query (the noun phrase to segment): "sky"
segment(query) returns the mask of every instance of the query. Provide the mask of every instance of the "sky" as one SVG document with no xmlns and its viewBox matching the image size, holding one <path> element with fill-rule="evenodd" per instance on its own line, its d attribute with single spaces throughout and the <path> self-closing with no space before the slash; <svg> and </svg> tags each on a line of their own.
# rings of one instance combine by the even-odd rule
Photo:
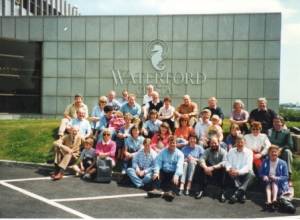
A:
<svg viewBox="0 0 300 220">
<path fill-rule="evenodd" d="M 280 85 L 280 103 L 284 103 L 291 102 L 300 104 L 300 31 L 300 0 L 67 0 L 70 4 L 78 6 L 81 15 L 152 15 L 175 14 L 205 14 L 228 13 L 244 13 L 267 12 L 282 12 L 281 46 Z"/>
</svg>

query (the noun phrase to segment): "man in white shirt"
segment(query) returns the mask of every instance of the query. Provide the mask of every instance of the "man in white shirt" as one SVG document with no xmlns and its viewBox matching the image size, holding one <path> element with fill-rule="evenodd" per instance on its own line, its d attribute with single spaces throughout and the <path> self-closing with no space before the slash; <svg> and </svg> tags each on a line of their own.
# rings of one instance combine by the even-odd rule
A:
<svg viewBox="0 0 300 220">
<path fill-rule="evenodd" d="M 233 204 L 237 202 L 244 203 L 246 199 L 245 194 L 247 188 L 254 178 L 255 176 L 253 172 L 253 155 L 252 151 L 245 147 L 245 141 L 244 136 L 240 134 L 236 138 L 236 147 L 231 149 L 228 153 L 227 156 L 226 166 L 226 170 L 231 180 L 233 180 L 236 189 L 234 193 L 230 198 L 229 203 Z"/>
<path fill-rule="evenodd" d="M 154 90 L 154 86 L 150 84 L 148 86 L 147 84 L 146 90 L 147 88 L 147 93 L 144 95 L 143 100 L 143 105 L 145 105 L 150 101 L 152 101 L 152 93 Z"/>
</svg>

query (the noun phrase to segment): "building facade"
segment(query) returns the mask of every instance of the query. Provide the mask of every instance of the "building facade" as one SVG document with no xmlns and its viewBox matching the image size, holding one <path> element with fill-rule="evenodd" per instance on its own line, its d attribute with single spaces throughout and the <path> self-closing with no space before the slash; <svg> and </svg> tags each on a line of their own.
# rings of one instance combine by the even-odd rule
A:
<svg viewBox="0 0 300 220">
<path fill-rule="evenodd" d="M 245 103 L 247 109 L 255 108 L 257 97 L 266 97 L 271 108 L 277 110 L 279 105 L 281 13 L 262 13 L 260 14 L 230 14 L 196 15 L 134 16 L 107 16 L 51 17 L 47 16 L 21 17 L 1 17 L 0 66 L 0 77 L 5 80 L 0 80 L 0 101 L 6 105 L 0 112 L 30 112 L 30 106 L 36 106 L 32 112 L 48 115 L 62 115 L 66 105 L 72 101 L 74 93 L 82 93 L 90 110 L 96 103 L 99 95 L 106 95 L 109 90 L 116 90 L 119 96 L 124 88 L 136 94 L 140 103 L 145 92 L 144 88 L 148 84 L 153 84 L 162 96 L 170 95 L 175 106 L 181 102 L 183 94 L 190 94 L 192 100 L 198 103 L 201 108 L 207 105 L 207 98 L 214 96 L 218 98 L 219 104 L 227 115 L 231 110 L 234 99 L 242 99 Z M 11 108 L 12 103 L 17 103 L 17 107 Z"/>
</svg>

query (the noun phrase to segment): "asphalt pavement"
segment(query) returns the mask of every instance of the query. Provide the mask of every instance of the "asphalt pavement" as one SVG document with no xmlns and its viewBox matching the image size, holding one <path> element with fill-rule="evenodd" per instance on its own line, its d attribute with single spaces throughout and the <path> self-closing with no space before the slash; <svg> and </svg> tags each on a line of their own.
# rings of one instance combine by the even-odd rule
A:
<svg viewBox="0 0 300 220">
<path fill-rule="evenodd" d="M 114 181 L 108 184 L 88 182 L 84 181 L 77 177 L 69 176 L 59 181 L 53 181 L 48 178 L 49 172 L 52 170 L 47 167 L 36 167 L 32 166 L 12 165 L 0 163 L 0 218 L 253 218 L 280 217 L 289 216 L 290 214 L 275 212 L 273 213 L 262 211 L 262 207 L 264 203 L 264 195 L 261 193 L 250 193 L 245 204 L 236 204 L 220 203 L 215 197 L 217 192 L 214 188 L 210 188 L 208 195 L 200 200 L 196 200 L 190 196 L 184 196 L 176 197 L 172 202 L 168 202 L 161 198 L 148 198 L 145 191 L 131 187 L 121 186 Z M 300 216 L 299 207 L 296 212 L 293 216 Z"/>
</svg>

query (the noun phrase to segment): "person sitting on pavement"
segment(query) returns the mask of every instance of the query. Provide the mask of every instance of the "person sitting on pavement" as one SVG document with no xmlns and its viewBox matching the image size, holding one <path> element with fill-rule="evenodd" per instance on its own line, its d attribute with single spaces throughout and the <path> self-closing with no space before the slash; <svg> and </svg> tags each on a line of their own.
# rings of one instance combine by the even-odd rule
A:
<svg viewBox="0 0 300 220">
<path fill-rule="evenodd" d="M 129 133 L 130 133 L 130 136 L 125 139 L 125 143 L 123 156 L 122 167 L 122 174 L 126 174 L 126 171 L 128 167 L 131 167 L 132 163 L 132 159 L 136 152 L 141 149 L 142 145 L 143 145 L 144 137 L 140 135 L 140 132 L 138 127 L 136 126 L 132 126 Z"/>
<path fill-rule="evenodd" d="M 252 182 L 255 177 L 253 170 L 253 155 L 252 151 L 245 146 L 245 139 L 243 135 L 239 134 L 236 138 L 236 142 L 235 147 L 230 150 L 227 154 L 226 162 L 225 163 L 226 171 L 230 179 L 234 183 L 235 189 L 233 194 L 230 198 L 229 203 L 232 204 L 236 203 L 237 201 L 241 203 L 245 203 L 246 199 L 246 191 L 248 187 Z"/>
<path fill-rule="evenodd" d="M 293 155 L 292 150 L 294 145 L 293 140 L 291 136 L 291 134 L 289 130 L 284 128 L 285 124 L 285 123 L 284 119 L 280 116 L 276 116 L 273 120 L 273 128 L 268 130 L 268 136 L 271 143 L 272 144 L 279 146 L 279 157 L 285 161 L 286 161 L 288 167 L 289 179 L 289 185 L 292 186 L 291 178 L 292 174 L 292 169 Z"/>
<path fill-rule="evenodd" d="M 143 127 L 142 128 L 141 133 L 146 137 L 152 138 L 153 135 L 159 131 L 160 126 L 162 123 L 163 122 L 158 119 L 158 114 L 156 110 L 154 109 L 149 112 L 149 119 L 143 123 Z"/>
<path fill-rule="evenodd" d="M 85 118 L 89 117 L 88 116 L 88 107 L 83 102 L 83 98 L 81 94 L 76 94 L 74 98 L 74 102 L 66 107 L 65 111 L 64 112 L 64 117 L 61 121 L 58 132 L 59 137 L 62 137 L 64 134 L 71 119 L 73 119 L 77 118 L 77 111 L 80 109 L 84 109 L 84 110 L 86 113 Z"/>
<path fill-rule="evenodd" d="M 268 150 L 268 158 L 264 160 L 260 170 L 260 176 L 266 187 L 266 196 L 267 200 L 265 204 L 265 210 L 269 211 L 273 211 L 277 209 L 278 205 L 277 199 L 282 195 L 290 193 L 288 182 L 288 169 L 287 164 L 283 159 L 278 158 L 280 149 L 277 145 L 271 145 Z"/>
<path fill-rule="evenodd" d="M 253 121 L 257 121 L 261 123 L 262 127 L 262 131 L 260 132 L 267 134 L 269 128 L 270 129 L 271 129 L 273 125 L 273 119 L 277 116 L 276 112 L 269 108 L 267 108 L 267 102 L 266 98 L 263 97 L 259 97 L 257 101 L 258 108 L 255 109 L 250 112 L 249 121 L 250 126 Z"/>
<path fill-rule="evenodd" d="M 207 187 L 208 181 L 213 182 L 221 187 L 221 191 L 219 197 L 219 202 L 225 202 L 225 194 L 224 196 L 225 188 L 225 178 L 226 174 L 225 169 L 225 164 L 227 152 L 220 145 L 219 139 L 217 135 L 209 136 L 208 145 L 209 147 L 205 150 L 202 156 L 199 161 L 199 166 L 196 168 L 200 168 L 197 179 L 194 181 L 199 184 L 199 190 L 195 194 L 195 199 L 201 199 L 203 196 Z"/>
<path fill-rule="evenodd" d="M 94 168 L 95 163 L 96 159 L 96 152 L 94 148 L 93 147 L 94 143 L 94 139 L 92 138 L 87 138 L 84 142 L 84 148 L 81 153 L 79 159 L 79 165 L 76 164 L 72 167 L 75 171 L 77 176 L 86 174 L 90 172 L 92 168 Z"/>
<path fill-rule="evenodd" d="M 189 119 L 188 115 L 182 115 L 179 120 L 179 126 L 180 127 L 176 128 L 174 135 L 176 136 L 177 142 L 177 147 L 180 148 L 181 148 L 186 145 L 188 141 L 188 136 L 189 138 L 190 134 L 194 132 L 194 131 L 193 127 L 189 126 Z"/>
<path fill-rule="evenodd" d="M 89 117 L 89 121 L 91 121 L 93 132 L 94 135 L 96 131 L 99 126 L 100 121 L 101 117 L 105 114 L 104 109 L 107 103 L 107 97 L 105 96 L 100 96 L 98 102 L 94 107 L 91 116 Z"/>
<path fill-rule="evenodd" d="M 189 137 L 189 143 L 184 148 L 183 146 L 182 152 L 184 155 L 183 173 L 180 180 L 180 188 L 179 195 L 190 195 L 190 192 L 194 175 L 195 169 L 196 166 L 198 161 L 203 154 L 205 150 L 201 146 L 197 144 L 198 142 L 197 136 L 195 134 L 191 134 Z M 186 187 L 185 189 L 185 185 L 186 183 Z"/>
<path fill-rule="evenodd" d="M 207 141 L 208 127 L 213 123 L 210 121 L 211 113 L 209 109 L 205 109 L 203 110 L 202 110 L 199 116 L 199 119 L 195 126 L 195 129 L 194 129 L 200 144 L 202 145 L 207 143 Z"/>
<path fill-rule="evenodd" d="M 182 117 L 184 117 L 188 116 L 188 123 L 192 128 L 197 121 L 198 110 L 198 106 L 197 103 L 191 101 L 191 99 L 189 95 L 184 95 L 183 98 L 183 103 L 179 105 L 176 109 L 175 113 L 174 113 L 176 121 L 177 126 L 174 127 L 178 127 L 179 122 Z"/>
<path fill-rule="evenodd" d="M 143 120 L 147 120 L 149 116 L 149 114 L 152 110 L 156 110 L 157 113 L 159 111 L 162 106 L 163 108 L 163 103 L 160 99 L 159 97 L 159 93 L 155 91 L 153 91 L 151 95 L 152 96 L 152 100 L 147 103 L 143 106 Z"/>
<path fill-rule="evenodd" d="M 211 118 L 214 115 L 218 115 L 220 119 L 221 120 L 219 122 L 221 127 L 224 119 L 224 114 L 221 108 L 217 105 L 218 101 L 217 101 L 216 97 L 210 97 L 208 100 L 208 106 L 203 109 L 209 109 L 211 112 Z"/>
<path fill-rule="evenodd" d="M 229 120 L 232 124 L 234 123 L 238 125 L 239 125 L 240 129 L 244 135 L 245 134 L 248 133 L 248 129 L 247 125 L 249 117 L 249 113 L 244 109 L 244 103 L 239 99 L 238 99 L 234 101 L 233 105 L 233 109 L 230 116 Z"/>
<path fill-rule="evenodd" d="M 53 143 L 54 149 L 54 153 L 55 157 L 54 161 L 55 169 L 54 174 L 50 175 L 53 180 L 59 180 L 63 178 L 64 174 L 64 172 L 69 165 L 76 162 L 80 154 L 80 148 L 81 146 L 84 142 L 82 135 L 80 135 L 78 126 L 74 126 L 69 128 L 69 133 L 57 140 Z"/>
<path fill-rule="evenodd" d="M 173 132 L 175 131 L 174 116 L 175 109 L 174 106 L 171 105 L 171 99 L 168 95 L 166 98 L 165 96 L 163 103 L 165 104 L 159 109 L 158 116 L 159 114 L 159 119 L 163 122 L 164 122 L 168 123 L 171 130 Z"/>
<path fill-rule="evenodd" d="M 155 167 L 153 177 L 154 185 L 154 189 L 148 192 L 148 197 L 159 197 L 163 196 L 167 201 L 172 201 L 175 197 L 176 193 L 178 193 L 178 189 L 179 179 L 183 172 L 183 168 L 184 156 L 180 150 L 176 148 L 176 138 L 173 136 L 169 136 L 169 143 L 168 148 L 163 149 L 156 158 Z M 160 187 L 163 191 L 158 190 Z"/>
<path fill-rule="evenodd" d="M 69 131 L 69 128 L 74 126 L 78 126 L 79 128 L 79 134 L 85 139 L 92 136 L 92 131 L 91 126 L 89 122 L 86 118 L 86 114 L 85 109 L 81 108 L 77 110 L 77 118 L 72 119 L 69 123 L 67 127 L 67 131 Z"/>
<path fill-rule="evenodd" d="M 116 92 L 112 90 L 108 93 L 107 98 L 108 100 L 107 105 L 112 106 L 114 111 L 118 111 L 121 107 L 121 105 L 117 99 L 116 98 Z"/>
<path fill-rule="evenodd" d="M 268 150 L 268 149 L 271 144 L 266 134 L 261 133 L 261 129 L 262 129 L 261 123 L 256 121 L 253 121 L 251 125 L 251 133 L 246 135 L 245 136 L 245 146 L 253 152 L 253 161 L 256 174 L 257 172 L 260 168 L 262 161 L 267 154 Z"/>
<path fill-rule="evenodd" d="M 143 148 L 138 151 L 133 157 L 132 162 L 132 167 L 127 169 L 127 174 L 131 181 L 137 188 L 141 188 L 148 184 L 152 181 L 152 179 L 154 171 L 155 159 L 157 155 L 157 154 L 150 146 L 151 141 L 149 138 L 145 138 L 143 142 Z"/>
<path fill-rule="evenodd" d="M 133 94 L 129 94 L 128 97 L 128 102 L 123 105 L 122 106 L 120 110 L 123 114 L 128 113 L 129 113 L 135 118 L 139 118 L 141 114 L 141 107 L 136 101 L 136 96 Z"/>
<path fill-rule="evenodd" d="M 165 148 L 168 146 L 169 136 L 173 134 L 172 133 L 170 129 L 169 124 L 165 122 L 163 122 L 160 126 L 159 131 L 156 133 L 154 135 L 151 139 L 151 148 L 158 153 L 164 148 Z"/>
</svg>

